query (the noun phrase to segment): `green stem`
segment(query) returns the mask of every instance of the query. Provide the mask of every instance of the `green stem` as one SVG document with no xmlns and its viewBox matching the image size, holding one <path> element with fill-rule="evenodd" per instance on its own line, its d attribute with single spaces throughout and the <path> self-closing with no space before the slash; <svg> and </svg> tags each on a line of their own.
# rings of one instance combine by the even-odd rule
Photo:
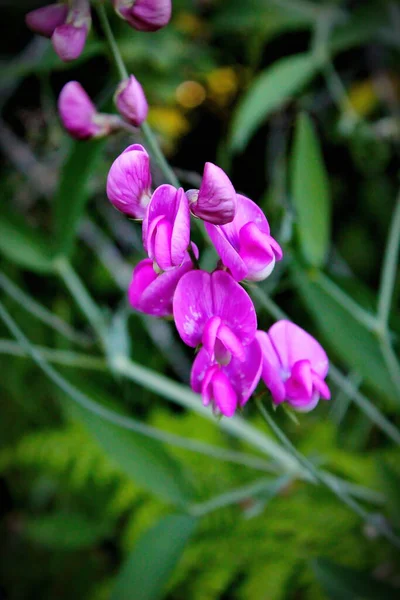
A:
<svg viewBox="0 0 400 600">
<path fill-rule="evenodd" d="M 219 495 L 203 503 L 191 506 L 189 510 L 190 514 L 197 517 L 201 517 L 214 511 L 221 508 L 248 500 L 255 496 L 264 492 L 269 492 L 267 497 L 272 497 L 276 495 L 286 486 L 290 483 L 292 477 L 285 475 L 274 481 L 264 478 L 258 480 L 252 483 Z"/>
<path fill-rule="evenodd" d="M 174 172 L 166 160 L 162 152 L 155 136 L 147 122 L 144 122 L 141 127 L 141 132 L 151 154 L 157 163 L 165 178 L 169 183 L 176 187 L 180 187 L 179 181 Z M 97 9 L 100 21 L 117 69 L 121 80 L 126 79 L 130 76 L 126 67 L 110 25 L 106 10 L 103 4 L 98 4 Z"/>
<path fill-rule="evenodd" d="M 0 287 L 23 308 L 33 316 L 55 330 L 66 338 L 75 343 L 86 347 L 90 345 L 92 341 L 89 337 L 73 329 L 68 323 L 64 321 L 34 300 L 13 283 L 5 274 L 0 272 Z"/>
<path fill-rule="evenodd" d="M 56 371 L 52 368 L 38 348 L 32 346 L 0 301 L 0 317 L 11 333 L 16 338 L 22 349 L 62 391 L 78 404 L 86 410 L 117 426 L 183 449 L 203 454 L 222 461 L 231 462 L 266 472 L 274 472 L 273 468 L 263 459 L 240 452 L 232 451 L 167 432 L 139 422 L 133 419 L 119 414 L 99 404 L 83 393 L 65 379 Z"/>
<path fill-rule="evenodd" d="M 66 258 L 59 258 L 55 264 L 56 271 L 62 279 L 80 308 L 82 312 L 86 317 L 98 335 L 101 341 L 105 346 L 106 332 L 106 325 L 105 320 L 99 308 L 92 298 L 80 279 Z"/>
<path fill-rule="evenodd" d="M 378 320 L 383 330 L 386 330 L 388 322 L 396 277 L 400 243 L 400 193 L 399 191 L 392 219 L 386 247 L 381 276 L 378 300 Z"/>
<path fill-rule="evenodd" d="M 53 363 L 76 368 L 93 370 L 106 371 L 107 367 L 105 360 L 100 357 L 87 355 L 82 353 L 77 353 L 66 350 L 57 349 L 40 346 L 34 346 L 37 352 L 41 354 L 45 360 Z M 0 354 L 5 354 L 17 357 L 26 358 L 30 356 L 18 343 L 5 339 L 0 339 Z"/>
<path fill-rule="evenodd" d="M 345 504 L 355 513 L 367 523 L 374 526 L 382 535 L 396 547 L 400 549 L 400 539 L 393 532 L 388 525 L 384 525 L 380 520 L 375 518 L 342 489 L 339 481 L 333 479 L 317 469 L 307 458 L 298 451 L 285 434 L 278 426 L 263 405 L 260 399 L 256 399 L 256 403 L 261 415 L 280 441 L 293 455 L 304 468 L 318 481 L 329 489 Z"/>
</svg>

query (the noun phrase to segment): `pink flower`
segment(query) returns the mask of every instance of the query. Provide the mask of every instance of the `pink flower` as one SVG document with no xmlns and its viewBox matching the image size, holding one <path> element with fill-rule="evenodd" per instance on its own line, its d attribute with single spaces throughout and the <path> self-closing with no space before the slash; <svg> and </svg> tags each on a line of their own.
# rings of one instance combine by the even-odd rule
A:
<svg viewBox="0 0 400 600">
<path fill-rule="evenodd" d="M 165 184 L 158 187 L 152 195 L 143 224 L 143 241 L 145 249 L 148 253 L 149 258 L 155 261 L 161 270 L 167 270 L 182 264 L 190 242 L 190 215 L 188 201 L 182 187 L 178 190 L 171 185 Z"/>
<path fill-rule="evenodd" d="M 115 102 L 118 110 L 125 120 L 137 127 L 141 125 L 146 120 L 148 111 L 148 105 L 142 86 L 132 74 L 128 79 L 123 80 L 118 87 L 115 96 Z"/>
<path fill-rule="evenodd" d="M 63 88 L 59 96 L 58 103 L 58 110 L 63 124 L 65 128 L 72 137 L 83 140 L 106 135 L 118 126 L 118 119 L 113 115 L 109 115 L 97 113 L 96 108 L 83 88 L 77 81 L 69 81 Z"/>
<path fill-rule="evenodd" d="M 63 25 L 67 17 L 68 12 L 68 8 L 67 4 L 61 3 L 55 3 L 32 11 L 26 14 L 25 19 L 26 25 L 34 32 L 50 39 L 53 34 L 55 29 L 59 26 Z"/>
<path fill-rule="evenodd" d="M 237 195 L 238 204 L 236 214 L 232 222 L 221 226 L 205 223 L 206 229 L 223 263 L 230 271 L 236 282 L 244 279 L 258 281 L 265 279 L 272 271 L 276 261 L 282 259 L 282 251 L 278 243 L 270 234 L 270 228 L 267 220 L 261 209 L 251 200 L 241 195 Z"/>
<path fill-rule="evenodd" d="M 144 147 L 138 144 L 128 146 L 124 151 L 113 163 L 110 169 L 107 179 L 107 195 L 109 199 L 118 210 L 135 219 L 143 219 L 146 213 L 146 209 L 151 197 L 151 183 L 150 160 L 149 156 Z"/>
<path fill-rule="evenodd" d="M 311 410 L 317 405 L 320 398 L 330 399 L 330 391 L 324 380 L 328 372 L 329 364 L 328 358 L 324 350 L 314 338 L 298 326 L 286 320 L 276 322 L 267 332 L 258 331 L 256 336 L 260 344 L 263 355 L 263 362 L 262 377 L 272 396 L 275 404 L 279 404 L 286 400 L 296 411 L 307 412 Z"/>
<path fill-rule="evenodd" d="M 128 291 L 128 295 L 131 306 L 138 311 L 157 317 L 162 317 L 171 316 L 173 311 L 172 305 L 174 293 L 177 285 L 182 276 L 194 267 L 188 255 L 182 265 L 160 274 L 154 270 L 153 261 L 150 259 L 144 259 L 136 266 L 133 272 L 133 277 Z"/>
<path fill-rule="evenodd" d="M 246 291 L 227 273 L 223 271 L 216 271 L 211 274 L 204 271 L 196 270 L 183 276 L 176 289 L 173 304 L 174 320 L 180 336 L 187 345 L 195 347 L 202 343 L 211 360 L 223 364 L 229 364 L 232 356 L 243 362 L 246 356 L 244 347 L 252 342 L 256 334 L 257 321 L 254 306 Z"/>
<path fill-rule="evenodd" d="M 236 192 L 230 180 L 221 168 L 208 161 L 205 165 L 200 190 L 187 190 L 187 194 L 190 204 L 190 208 L 193 214 L 207 222 L 219 225 L 223 225 L 232 221 L 236 213 L 237 205 Z"/>
<path fill-rule="evenodd" d="M 53 46 L 55 51 L 61 59 L 66 62 L 73 60 L 79 57 L 84 48 L 87 36 L 91 26 L 91 17 L 89 0 L 71 0 L 69 7 L 65 4 L 54 4 L 32 11 L 26 15 L 26 24 L 34 31 L 46 37 L 51 38 Z"/>
<path fill-rule="evenodd" d="M 118 15 L 128 22 L 135 29 L 148 32 L 155 31 L 167 25 L 171 17 L 171 0 L 113 0 L 114 7 Z"/>
<path fill-rule="evenodd" d="M 244 406 L 257 386 L 260 378 L 262 366 L 262 355 L 259 343 L 255 339 L 249 345 L 244 348 L 244 356 L 242 361 L 233 356 L 228 365 L 221 365 L 211 360 L 206 348 L 202 348 L 196 356 L 191 373 L 191 385 L 194 392 L 201 393 L 205 407 L 211 403 L 214 410 L 228 417 L 233 416 L 237 408 Z"/>
</svg>

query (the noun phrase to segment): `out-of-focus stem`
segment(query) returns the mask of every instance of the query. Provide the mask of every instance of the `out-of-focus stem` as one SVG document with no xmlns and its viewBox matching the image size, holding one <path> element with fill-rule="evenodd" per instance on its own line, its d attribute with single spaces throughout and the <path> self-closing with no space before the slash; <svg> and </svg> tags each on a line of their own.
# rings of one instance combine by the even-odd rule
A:
<svg viewBox="0 0 400 600">
<path fill-rule="evenodd" d="M 180 186 L 179 180 L 165 158 L 163 153 L 153 132 L 146 121 L 141 126 L 140 130 L 151 154 L 168 182 L 176 187 Z M 101 3 L 97 7 L 99 18 L 101 23 L 115 63 L 121 79 L 127 79 L 129 75 L 110 25 L 105 8 Z"/>
</svg>

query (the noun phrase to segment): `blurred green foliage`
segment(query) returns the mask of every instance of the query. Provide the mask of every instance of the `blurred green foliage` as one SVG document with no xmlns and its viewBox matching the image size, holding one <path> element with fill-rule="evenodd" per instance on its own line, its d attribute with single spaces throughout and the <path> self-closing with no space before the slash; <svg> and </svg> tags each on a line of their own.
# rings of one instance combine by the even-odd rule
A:
<svg viewBox="0 0 400 600">
<path fill-rule="evenodd" d="M 331 373 L 332 400 L 293 423 L 282 410 L 275 413 L 278 424 L 314 464 L 348 483 L 353 494 L 377 520 L 365 523 L 324 487 L 308 481 L 262 449 L 270 434 L 250 401 L 236 433 L 187 409 L 193 397 L 181 387 L 181 400 L 171 404 L 156 394 L 158 373 L 187 383 L 192 355 L 179 342 L 170 323 L 150 320 L 126 308 L 125 291 L 132 267 L 141 259 L 140 228 L 109 209 L 104 185 L 110 164 L 133 137 L 122 133 L 103 142 L 72 143 L 61 129 L 56 110 L 56 98 L 65 81 L 79 79 L 100 107 L 107 109 L 118 80 L 97 18 L 84 54 L 76 63 L 62 64 L 47 41 L 34 40 L 23 24 L 24 13 L 36 5 L 32 0 L 2 6 L 1 141 L 2 151 L 0 225 L 1 271 L 32 300 L 21 299 L 1 277 L 2 302 L 25 335 L 78 391 L 117 415 L 184 438 L 181 449 L 136 431 L 124 430 L 79 406 L 55 386 L 21 349 L 1 323 L 0 516 L 0 596 L 11 600 L 80 598 L 90 600 L 134 598 L 252 599 L 397 598 L 400 562 L 397 550 L 379 534 L 379 527 L 400 533 L 399 452 L 385 422 L 400 428 L 398 352 L 400 331 L 398 270 L 393 273 L 394 290 L 388 322 L 382 317 L 380 278 L 389 230 L 395 218 L 400 134 L 399 6 L 389 0 L 314 2 L 303 0 L 200 1 L 175 0 L 171 25 L 155 34 L 137 33 L 108 11 L 127 68 L 142 82 L 150 103 L 149 122 L 185 187 L 192 187 L 206 160 L 216 161 L 228 171 L 236 188 L 262 205 L 285 252 L 285 259 L 259 288 L 268 300 L 257 304 L 260 327 L 268 328 L 275 318 L 268 297 L 325 344 L 331 359 L 346 374 L 352 393 Z M 212 457 L 216 446 L 238 459 L 238 452 L 267 463 L 266 472 Z M 153 370 L 127 380 L 118 369 L 120 357 Z M 225 494 L 249 489 L 262 474 L 269 484 L 228 503 Z M 76 272 L 96 302 L 76 294 Z M 187 441 L 202 440 L 211 455 L 185 448 Z M 214 257 L 199 238 L 204 266 L 212 264 Z M 258 440 L 240 439 L 244 426 Z M 361 391 L 361 400 L 351 402 L 355 387 Z M 165 181 L 154 166 L 155 184 Z M 217 498 L 215 510 L 204 509 Z"/>
</svg>

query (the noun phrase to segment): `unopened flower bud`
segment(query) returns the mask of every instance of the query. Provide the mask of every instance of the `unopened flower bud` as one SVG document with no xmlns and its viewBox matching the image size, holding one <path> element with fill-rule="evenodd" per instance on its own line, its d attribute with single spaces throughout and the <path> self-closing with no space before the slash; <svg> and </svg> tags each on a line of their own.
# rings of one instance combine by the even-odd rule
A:
<svg viewBox="0 0 400 600">
<path fill-rule="evenodd" d="M 58 109 L 63 124 L 68 133 L 74 138 L 83 140 L 106 135 L 118 127 L 118 118 L 114 115 L 101 114 L 96 111 L 96 108 L 83 88 L 77 81 L 70 81 L 63 87 L 58 100 Z"/>
<path fill-rule="evenodd" d="M 125 120 L 137 127 L 141 125 L 146 120 L 148 111 L 148 105 L 142 86 L 132 74 L 128 79 L 123 80 L 118 87 L 115 96 L 116 107 Z"/>
<path fill-rule="evenodd" d="M 223 170 L 212 163 L 208 162 L 205 165 L 201 185 L 199 190 L 189 190 L 186 192 L 189 202 L 191 211 L 195 216 L 215 225 L 223 225 L 229 223 L 234 219 L 237 208 L 237 199 L 235 190 L 230 180 Z"/>
<path fill-rule="evenodd" d="M 146 209 L 151 197 L 151 184 L 150 161 L 149 156 L 144 147 L 138 144 L 134 144 L 125 149 L 123 153 L 116 158 L 110 169 L 107 179 L 107 196 L 114 206 L 120 211 L 135 219 L 143 219 L 146 213 Z"/>
<path fill-rule="evenodd" d="M 73 60 L 79 57 L 84 48 L 87 36 L 91 26 L 91 20 L 90 5 L 88 0 L 72 0 L 71 5 L 64 23 L 56 28 L 52 36 L 52 42 L 54 49 L 60 58 L 66 62 Z"/>
<path fill-rule="evenodd" d="M 65 22 L 68 12 L 68 6 L 64 3 L 55 3 L 32 11 L 26 14 L 25 19 L 26 25 L 34 32 L 50 39 L 53 34 L 55 29 L 60 26 Z"/>
<path fill-rule="evenodd" d="M 125 20 L 134 28 L 138 30 L 150 32 L 155 31 L 167 25 L 171 17 L 171 0 L 113 0 L 114 7 L 118 15 Z"/>
</svg>

